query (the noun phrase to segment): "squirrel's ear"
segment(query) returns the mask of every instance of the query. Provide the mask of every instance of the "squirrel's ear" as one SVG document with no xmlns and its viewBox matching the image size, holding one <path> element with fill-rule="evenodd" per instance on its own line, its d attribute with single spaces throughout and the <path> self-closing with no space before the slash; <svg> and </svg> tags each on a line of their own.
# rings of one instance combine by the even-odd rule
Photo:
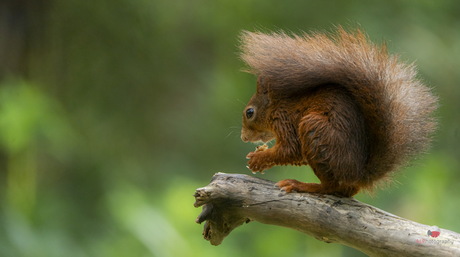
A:
<svg viewBox="0 0 460 257">
<path fill-rule="evenodd" d="M 257 94 L 265 95 L 268 94 L 269 90 L 269 84 L 267 79 L 262 78 L 262 76 L 259 76 L 257 80 Z"/>
</svg>

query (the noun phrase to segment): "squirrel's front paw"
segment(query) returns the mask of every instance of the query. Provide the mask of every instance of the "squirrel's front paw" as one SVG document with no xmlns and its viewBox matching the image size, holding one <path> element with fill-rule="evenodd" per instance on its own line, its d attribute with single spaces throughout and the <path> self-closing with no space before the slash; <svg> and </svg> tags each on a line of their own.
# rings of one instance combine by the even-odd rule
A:
<svg viewBox="0 0 460 257">
<path fill-rule="evenodd" d="M 262 173 L 263 171 L 272 167 L 275 165 L 269 158 L 269 156 L 262 151 L 254 151 L 256 152 L 251 152 L 245 157 L 249 159 L 247 167 L 255 173 L 256 172 L 260 172 Z"/>
</svg>

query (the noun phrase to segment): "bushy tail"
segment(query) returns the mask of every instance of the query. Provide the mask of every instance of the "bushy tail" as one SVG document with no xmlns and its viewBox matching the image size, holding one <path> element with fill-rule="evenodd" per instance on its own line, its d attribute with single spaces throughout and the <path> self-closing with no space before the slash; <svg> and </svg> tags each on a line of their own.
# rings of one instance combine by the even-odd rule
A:
<svg viewBox="0 0 460 257">
<path fill-rule="evenodd" d="M 374 181 L 405 164 L 416 154 L 426 149 L 430 142 L 430 136 L 435 129 L 436 123 L 432 115 L 437 105 L 437 98 L 431 94 L 430 89 L 421 83 L 416 77 L 416 71 L 414 66 L 399 62 L 398 57 L 388 54 L 385 46 L 378 46 L 370 42 L 365 34 L 358 30 L 350 33 L 339 27 L 337 32 L 331 35 L 319 34 L 305 34 L 301 36 L 290 36 L 284 33 L 265 34 L 261 33 L 243 32 L 241 37 L 242 59 L 247 63 L 250 72 L 258 76 L 263 76 L 272 82 L 270 90 L 277 90 L 283 94 L 295 93 L 310 87 L 316 87 L 327 84 L 337 84 L 347 89 L 353 96 L 362 110 L 369 131 L 370 149 L 367 171 L 370 176 L 366 179 L 370 188 Z"/>
</svg>

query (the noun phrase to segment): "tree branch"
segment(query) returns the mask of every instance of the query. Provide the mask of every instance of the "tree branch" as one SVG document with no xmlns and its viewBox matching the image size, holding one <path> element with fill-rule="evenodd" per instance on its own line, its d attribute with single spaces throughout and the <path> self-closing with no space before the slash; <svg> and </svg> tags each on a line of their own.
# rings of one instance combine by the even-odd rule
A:
<svg viewBox="0 0 460 257">
<path fill-rule="evenodd" d="M 319 240 L 330 243 L 340 243 L 357 249 L 371 256 L 460 256 L 460 234 L 444 229 L 440 229 L 440 235 L 435 238 L 426 233 L 434 228 L 405 219 L 399 217 L 358 201 L 352 198 L 343 198 L 327 195 L 321 195 L 305 193 L 285 193 L 275 186 L 274 182 L 245 175 L 216 173 L 208 186 L 196 189 L 195 196 L 196 200 L 195 207 L 203 206 L 202 212 L 197 219 L 197 223 L 205 222 L 203 234 L 205 239 L 210 241 L 214 245 L 219 245 L 226 236 L 235 228 L 250 221 L 257 221 L 265 224 L 269 224 L 291 228 L 315 237 Z"/>
</svg>

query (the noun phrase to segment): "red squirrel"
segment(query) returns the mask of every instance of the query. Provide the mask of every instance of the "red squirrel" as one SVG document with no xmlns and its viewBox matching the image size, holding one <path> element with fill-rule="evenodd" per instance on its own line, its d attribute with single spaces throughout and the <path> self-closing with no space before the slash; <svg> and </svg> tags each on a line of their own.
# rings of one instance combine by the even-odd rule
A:
<svg viewBox="0 0 460 257">
<path fill-rule="evenodd" d="M 336 32 L 331 34 L 317 33 L 291 36 L 284 33 L 263 34 L 259 32 L 243 32 L 241 38 L 242 60 L 247 64 L 249 72 L 257 76 L 257 89 L 243 112 L 241 139 L 245 142 L 268 142 L 275 139 L 276 143 L 270 148 L 260 148 L 248 154 L 248 168 L 255 172 L 261 172 L 275 165 L 310 165 L 321 183 L 304 183 L 290 178 L 276 183 L 281 190 L 327 194 L 350 197 L 358 193 L 360 189 L 371 190 L 377 182 L 389 177 L 392 172 L 404 165 L 417 154 L 427 149 L 437 124 L 432 114 L 437 106 L 437 99 L 423 83 L 417 79 L 415 67 L 400 62 L 397 56 L 388 54 L 385 46 L 376 45 L 360 30 L 349 32 L 339 27 Z"/>
</svg>

